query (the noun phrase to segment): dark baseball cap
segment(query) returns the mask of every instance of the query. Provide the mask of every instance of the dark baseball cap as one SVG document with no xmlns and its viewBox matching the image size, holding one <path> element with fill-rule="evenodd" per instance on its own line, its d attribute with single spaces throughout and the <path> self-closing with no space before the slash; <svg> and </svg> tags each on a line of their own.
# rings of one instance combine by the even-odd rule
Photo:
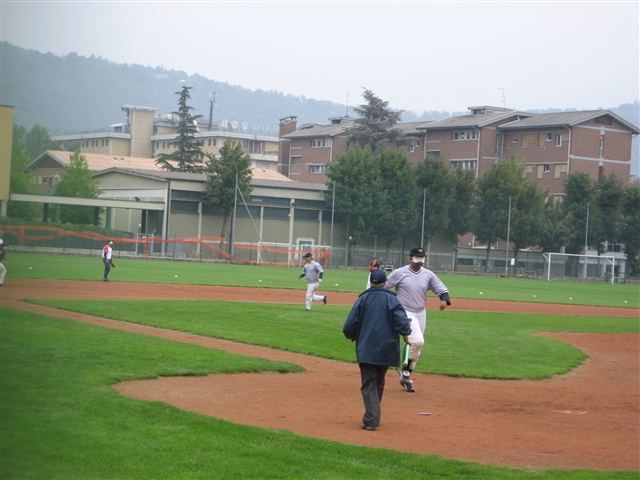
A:
<svg viewBox="0 0 640 480">
<path fill-rule="evenodd" d="M 370 275 L 370 283 L 374 285 L 380 285 L 386 283 L 387 279 L 385 272 L 382 270 L 373 270 Z"/>
<path fill-rule="evenodd" d="M 425 253 L 423 248 L 421 247 L 414 247 L 410 252 L 410 257 L 421 256 L 425 256 Z"/>
<path fill-rule="evenodd" d="M 307 258 L 313 257 L 313 254 L 309 252 L 305 254 L 304 254 L 302 258 L 306 259 Z"/>
</svg>

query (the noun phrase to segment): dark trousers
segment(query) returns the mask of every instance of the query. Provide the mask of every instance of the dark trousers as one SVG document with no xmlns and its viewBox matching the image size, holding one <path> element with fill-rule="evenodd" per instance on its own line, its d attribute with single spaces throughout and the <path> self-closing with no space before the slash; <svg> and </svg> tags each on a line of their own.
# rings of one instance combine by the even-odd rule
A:
<svg viewBox="0 0 640 480">
<path fill-rule="evenodd" d="M 380 405 L 382 399 L 385 383 L 385 376 L 389 366 L 374 365 L 364 363 L 360 363 L 361 378 L 362 382 L 361 391 L 365 408 L 365 413 L 362 420 L 364 425 L 371 427 L 378 427 L 380 423 L 381 412 Z"/>
<path fill-rule="evenodd" d="M 111 268 L 110 261 L 105 258 L 103 258 L 103 261 L 105 266 L 103 278 L 106 279 L 107 279 L 109 273 Z"/>
</svg>

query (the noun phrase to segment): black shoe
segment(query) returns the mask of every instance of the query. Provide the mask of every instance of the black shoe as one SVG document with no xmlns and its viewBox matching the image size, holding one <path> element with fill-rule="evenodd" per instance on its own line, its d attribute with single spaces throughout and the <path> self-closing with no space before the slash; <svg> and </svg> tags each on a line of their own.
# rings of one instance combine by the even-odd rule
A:
<svg viewBox="0 0 640 480">
<path fill-rule="evenodd" d="M 407 392 L 415 393 L 415 390 L 409 377 L 410 377 L 410 373 L 407 371 L 402 370 L 404 371 L 400 372 L 401 377 L 400 384 L 404 387 Z"/>
<path fill-rule="evenodd" d="M 327 297 L 325 294 L 323 301 L 323 302 L 326 306 L 327 302 Z"/>
<path fill-rule="evenodd" d="M 105 282 L 109 282 L 109 281 L 107 278 L 103 278 L 104 283 Z"/>
<path fill-rule="evenodd" d="M 305 308 L 305 311 L 310 311 L 310 308 Z"/>
<path fill-rule="evenodd" d="M 361 424 L 360 428 L 364 430 L 373 431 L 374 431 L 378 428 L 376 427 L 368 426 L 364 424 Z"/>
</svg>

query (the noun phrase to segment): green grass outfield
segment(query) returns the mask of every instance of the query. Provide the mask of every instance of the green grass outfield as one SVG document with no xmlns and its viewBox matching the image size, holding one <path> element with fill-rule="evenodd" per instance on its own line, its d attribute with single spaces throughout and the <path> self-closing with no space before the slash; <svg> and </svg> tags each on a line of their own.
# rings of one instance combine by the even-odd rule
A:
<svg viewBox="0 0 640 480">
<path fill-rule="evenodd" d="M 564 342 L 531 334 L 540 331 L 557 331 L 619 333 L 640 331 L 637 319 L 627 318 L 472 312 L 448 310 L 433 310 L 429 312 L 424 358 L 418 363 L 417 372 L 484 378 L 517 379 L 521 378 L 540 379 L 564 373 L 583 362 L 587 358 L 582 351 Z M 343 336 L 342 327 L 351 307 L 330 305 L 319 307 L 307 312 L 302 311 L 299 305 L 219 301 L 185 300 L 142 301 L 132 300 L 111 300 L 98 302 L 89 300 L 37 299 L 35 303 L 82 312 L 102 317 L 165 328 L 307 354 L 348 362 L 355 362 L 354 345 Z M 305 335 L 291 335 L 292 330 L 297 331 L 304 328 Z"/>
<path fill-rule="evenodd" d="M 443 479 L 637 479 L 638 471 L 533 470 L 496 467 L 429 456 L 352 445 L 300 436 L 284 431 L 239 425 L 214 418 L 183 411 L 163 403 L 134 400 L 120 395 L 108 385 L 121 381 L 163 375 L 194 375 L 262 370 L 287 371 L 294 367 L 288 364 L 256 359 L 191 345 L 3 308 L 0 320 L 0 390 L 1 412 L 0 477 L 4 479 L 80 479 L 93 478 L 188 479 L 287 478 L 350 479 Z"/>
<path fill-rule="evenodd" d="M 452 299 L 459 298 L 601 306 L 640 308 L 640 284 L 609 284 L 601 282 L 554 281 L 455 275 L 439 275 L 450 290 Z M 212 285 L 275 288 L 305 290 L 304 280 L 296 280 L 301 268 L 274 267 L 150 260 L 116 259 L 116 267 L 110 274 L 110 281 Z M 10 284 L 11 278 L 36 278 L 78 280 L 98 280 L 102 279 L 103 265 L 100 257 L 83 257 L 10 253 L 4 263 L 8 270 L 6 284 Z M 368 272 L 364 270 L 331 270 L 325 272 L 321 292 L 361 292 L 365 289 Z"/>
<path fill-rule="evenodd" d="M 121 396 L 108 386 L 119 381 L 165 375 L 197 375 L 243 371 L 289 371 L 299 366 L 230 354 L 225 352 L 8 309 L 2 308 L 0 346 L 0 392 L 1 412 L 0 479 L 83 478 L 337 478 L 596 479 L 637 479 L 638 472 L 535 470 L 504 468 L 314 439 L 283 431 L 244 426 L 184 411 L 162 403 L 140 401 Z M 544 378 L 570 370 L 587 358 L 579 349 L 560 341 L 532 335 L 536 331 L 638 332 L 638 319 L 547 315 L 503 314 L 446 310 L 430 311 L 426 350 L 418 371 L 484 378 Z M 341 328 L 350 307 L 327 305 L 305 314 L 299 306 L 205 301 L 116 301 L 88 302 L 56 299 L 37 302 L 104 316 L 240 341 L 235 332 L 239 321 L 252 330 L 252 343 L 350 362 L 356 361 L 352 343 L 343 338 Z M 442 275 L 454 298 L 475 298 L 639 307 L 639 286 L 597 283 L 559 282 Z M 110 276 L 112 281 L 272 287 L 304 290 L 304 281 L 296 279 L 300 269 L 216 264 L 116 259 L 117 266 Z M 6 262 L 8 286 L 13 278 L 99 280 L 103 269 L 100 258 L 23 254 L 10 254 Z M 327 270 L 322 287 L 325 291 L 359 292 L 365 287 L 367 271 Z M 311 334 L 305 339 L 290 334 L 292 324 L 302 323 Z M 247 326 L 250 317 L 258 320 Z"/>
</svg>

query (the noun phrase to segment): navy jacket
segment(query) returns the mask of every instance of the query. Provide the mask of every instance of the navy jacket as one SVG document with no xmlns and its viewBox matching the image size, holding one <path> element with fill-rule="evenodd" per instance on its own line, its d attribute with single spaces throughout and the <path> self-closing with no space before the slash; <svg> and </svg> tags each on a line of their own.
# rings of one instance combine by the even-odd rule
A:
<svg viewBox="0 0 640 480">
<path fill-rule="evenodd" d="M 356 339 L 356 351 L 358 363 L 400 367 L 400 360 L 399 335 L 407 335 L 411 334 L 410 321 L 404 309 L 394 293 L 384 288 L 371 288 L 362 293 L 354 305 L 343 327 L 343 332 L 347 339 Z"/>
</svg>

